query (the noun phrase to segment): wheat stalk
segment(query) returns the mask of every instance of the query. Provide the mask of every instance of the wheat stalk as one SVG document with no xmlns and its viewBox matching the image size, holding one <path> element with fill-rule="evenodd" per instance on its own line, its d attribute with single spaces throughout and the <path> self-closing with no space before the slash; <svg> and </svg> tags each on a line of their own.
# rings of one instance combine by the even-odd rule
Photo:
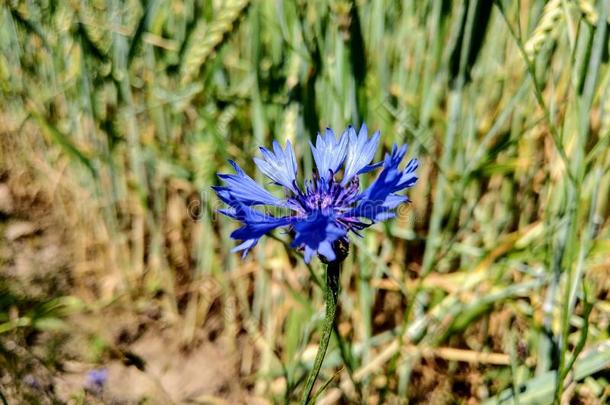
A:
<svg viewBox="0 0 610 405">
<path fill-rule="evenodd" d="M 187 83 L 193 79 L 208 58 L 222 42 L 224 37 L 233 30 L 234 25 L 245 9 L 249 2 L 246 0 L 228 0 L 220 11 L 216 19 L 210 25 L 204 21 L 200 21 L 197 25 L 189 40 L 181 70 L 183 83 Z"/>
<path fill-rule="evenodd" d="M 592 25 L 597 25 L 599 19 L 599 15 L 593 4 L 588 0 L 577 0 L 577 6 L 579 10 L 583 15 L 586 20 Z M 610 17 L 607 22 L 610 23 Z"/>
<path fill-rule="evenodd" d="M 533 59 L 547 40 L 555 35 L 556 28 L 563 17 L 563 13 L 561 7 L 561 0 L 551 0 L 545 5 L 542 16 L 532 35 L 525 44 L 525 50 L 529 58 Z"/>
</svg>

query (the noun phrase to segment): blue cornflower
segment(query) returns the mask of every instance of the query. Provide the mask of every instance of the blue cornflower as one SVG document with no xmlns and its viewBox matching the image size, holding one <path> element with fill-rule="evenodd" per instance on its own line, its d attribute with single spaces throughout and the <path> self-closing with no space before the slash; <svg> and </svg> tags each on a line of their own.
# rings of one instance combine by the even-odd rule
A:
<svg viewBox="0 0 610 405">
<path fill-rule="evenodd" d="M 347 246 L 347 234 L 351 232 L 359 236 L 361 230 L 377 222 L 392 218 L 398 205 L 409 201 L 408 197 L 397 193 L 414 185 L 417 179 L 415 172 L 418 165 L 417 159 L 411 159 L 403 169 L 399 168 L 407 150 L 406 144 L 400 147 L 395 145 L 382 162 L 372 164 L 379 142 L 380 134 L 377 130 L 369 139 L 367 127 L 363 124 L 358 134 L 350 125 L 338 139 L 330 128 L 322 135 L 318 134 L 315 145 L 310 144 L 317 170 L 300 188 L 297 179 L 297 161 L 289 141 L 283 149 L 277 142 L 273 142 L 273 151 L 261 146 L 262 158 L 253 159 L 259 169 L 276 184 L 285 189 L 286 198 L 279 198 L 267 191 L 242 171 L 235 162 L 229 161 L 235 170 L 235 174 L 218 174 L 224 185 L 213 187 L 219 198 L 229 206 L 219 212 L 241 222 L 242 226 L 231 234 L 232 239 L 243 241 L 231 251 L 243 251 L 243 258 L 263 235 L 277 228 L 286 228 L 295 234 L 291 246 L 303 250 L 306 263 L 316 253 L 330 263 L 337 258 L 336 246 L 341 242 Z M 380 167 L 380 176 L 367 188 L 361 191 L 359 176 Z M 288 210 L 288 215 L 276 216 L 257 210 L 253 206 L 268 206 Z"/>
<path fill-rule="evenodd" d="M 105 368 L 100 368 L 96 369 L 93 369 L 88 372 L 86 376 L 85 387 L 88 390 L 95 393 L 101 393 L 107 381 L 108 377 L 108 370 Z"/>
</svg>

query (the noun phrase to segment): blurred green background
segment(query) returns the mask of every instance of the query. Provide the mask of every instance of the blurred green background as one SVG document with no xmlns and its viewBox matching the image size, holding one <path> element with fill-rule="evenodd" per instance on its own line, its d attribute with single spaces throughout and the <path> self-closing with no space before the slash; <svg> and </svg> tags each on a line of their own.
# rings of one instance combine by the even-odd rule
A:
<svg viewBox="0 0 610 405">
<path fill-rule="evenodd" d="M 394 143 L 409 143 L 409 156 L 420 158 L 419 181 L 409 194 L 413 202 L 393 221 L 373 227 L 353 243 L 343 273 L 337 329 L 319 379 L 319 403 L 563 403 L 592 404 L 608 402 L 610 373 L 610 92 L 608 0 L 314 1 L 177 0 L 21 1 L 0 1 L 0 399 L 7 403 L 125 403 L 280 404 L 297 400 L 314 357 L 324 306 L 319 280 L 324 268 L 316 259 L 308 269 L 298 254 L 285 248 L 286 234 L 263 239 L 245 261 L 231 253 L 233 222 L 215 213 L 220 205 L 210 188 L 232 158 L 254 177 L 253 156 L 275 139 L 294 144 L 302 173 L 312 172 L 309 141 L 327 125 L 339 133 L 350 123 L 381 131 L 384 152 Z M 103 366 L 109 374 L 100 391 L 91 386 L 89 371 Z"/>
</svg>

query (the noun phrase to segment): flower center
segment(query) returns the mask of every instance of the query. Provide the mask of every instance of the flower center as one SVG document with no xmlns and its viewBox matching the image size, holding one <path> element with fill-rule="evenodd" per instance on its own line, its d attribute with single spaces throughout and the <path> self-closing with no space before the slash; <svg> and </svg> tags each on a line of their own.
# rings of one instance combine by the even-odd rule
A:
<svg viewBox="0 0 610 405">
<path fill-rule="evenodd" d="M 328 179 L 321 178 L 315 173 L 313 179 L 306 181 L 304 192 L 298 189 L 298 194 L 288 199 L 301 215 L 305 215 L 317 210 L 321 211 L 328 215 L 333 213 L 338 214 L 346 212 L 352 208 L 357 199 L 359 192 L 359 182 L 358 177 L 354 177 L 345 187 L 335 181 L 333 175 Z"/>
</svg>

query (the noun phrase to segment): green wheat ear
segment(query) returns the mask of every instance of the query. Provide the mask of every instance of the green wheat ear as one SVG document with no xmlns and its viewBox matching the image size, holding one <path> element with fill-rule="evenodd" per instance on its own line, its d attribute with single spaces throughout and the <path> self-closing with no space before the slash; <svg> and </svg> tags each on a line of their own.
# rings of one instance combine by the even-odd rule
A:
<svg viewBox="0 0 610 405">
<path fill-rule="evenodd" d="M 597 25 L 599 19 L 599 15 L 593 4 L 588 0 L 577 0 L 577 7 L 589 24 L 593 25 Z M 608 23 L 610 23 L 610 18 L 607 19 Z"/>
<path fill-rule="evenodd" d="M 183 83 L 188 83 L 196 76 L 201 68 L 208 58 L 221 44 L 225 36 L 234 29 L 234 25 L 243 13 L 250 2 L 246 0 L 228 0 L 218 14 L 217 18 L 211 23 L 202 20 L 197 25 L 188 42 L 184 60 L 181 69 Z"/>
<path fill-rule="evenodd" d="M 556 39 L 558 28 L 565 19 L 565 14 L 564 3 L 560 0 L 551 0 L 545 6 L 541 18 L 532 35 L 525 44 L 525 49 L 529 58 L 533 59 L 547 41 L 551 39 Z M 585 20 L 592 25 L 597 25 L 599 19 L 599 15 L 594 6 L 589 0 L 579 0 L 575 3 L 568 3 L 569 10 L 576 10 L 581 13 Z M 610 24 L 610 19 L 607 20 Z"/>
<path fill-rule="evenodd" d="M 555 37 L 559 23 L 563 20 L 564 17 L 562 7 L 561 0 L 551 0 L 545 5 L 542 16 L 535 29 L 532 35 L 526 42 L 524 47 L 527 54 L 530 59 L 533 59 L 545 43 L 550 39 Z"/>
</svg>

